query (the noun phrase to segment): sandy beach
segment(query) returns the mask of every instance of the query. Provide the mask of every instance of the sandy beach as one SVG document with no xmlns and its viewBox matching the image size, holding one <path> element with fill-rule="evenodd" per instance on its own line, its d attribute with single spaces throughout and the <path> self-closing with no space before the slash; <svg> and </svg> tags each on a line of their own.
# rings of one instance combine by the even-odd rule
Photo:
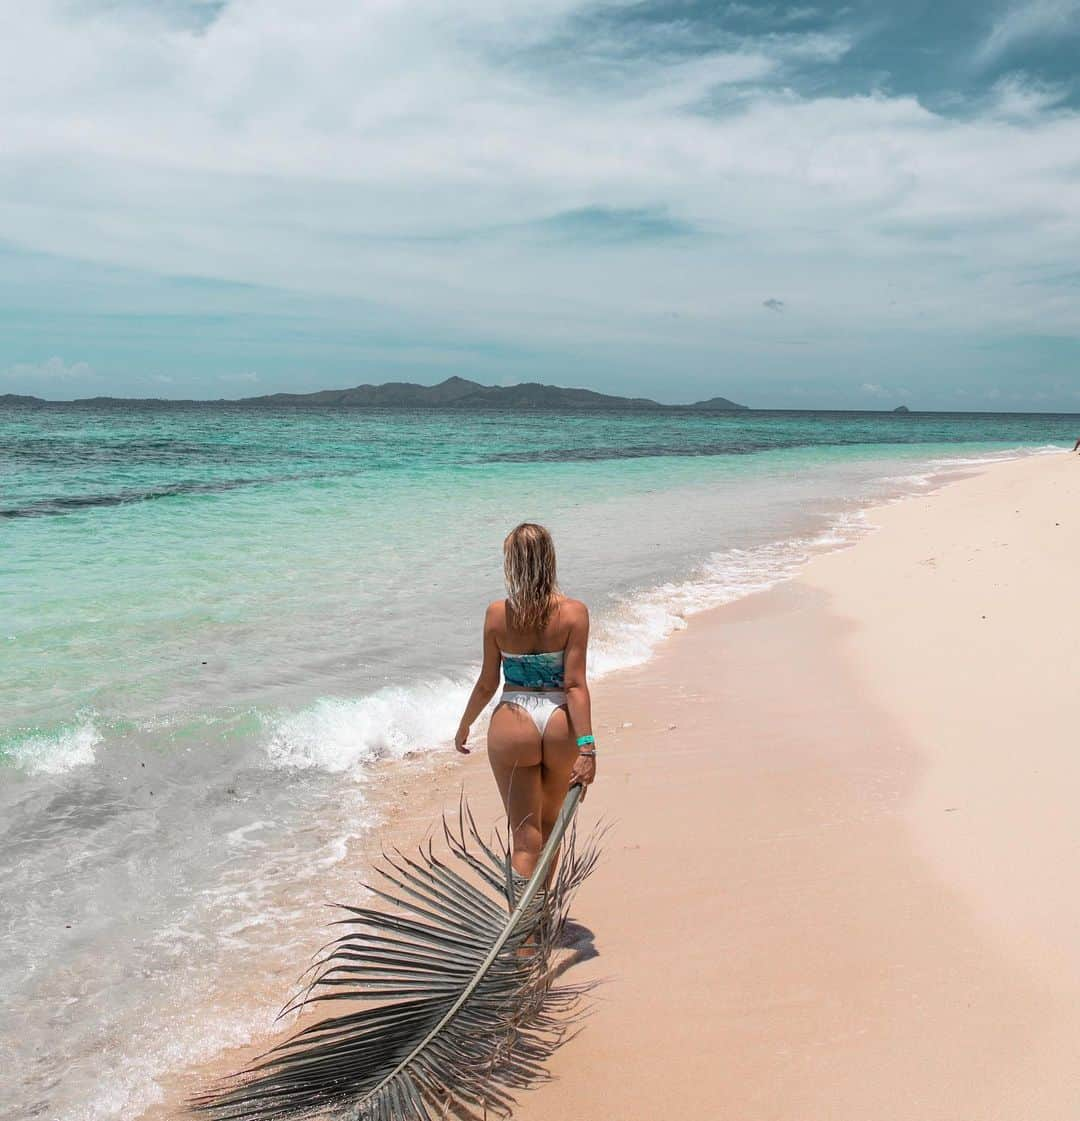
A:
<svg viewBox="0 0 1080 1121">
<path fill-rule="evenodd" d="M 793 583 L 692 620 L 654 662 L 598 689 L 605 767 L 585 814 L 618 819 L 603 868 L 582 893 L 579 917 L 593 930 L 598 954 L 579 971 L 608 979 L 592 1023 L 552 1064 L 557 1081 L 522 1101 L 521 1118 L 654 1118 L 683 1114 L 750 1119 L 1067 1121 L 1080 1115 L 1080 1082 L 1074 1057 L 1080 1036 L 1080 948 L 1073 871 L 1080 840 L 1076 803 L 1075 730 L 1080 722 L 1080 640 L 1074 624 L 1080 464 L 1062 455 L 999 465 L 931 494 L 870 512 L 875 531 L 852 548 L 818 558 Z"/>
<path fill-rule="evenodd" d="M 600 981 L 587 1027 L 554 1057 L 551 1082 L 520 1098 L 518 1118 L 643 1121 L 686 1115 L 765 1121 L 1065 1121 L 1080 1117 L 1080 1082 L 1074 1056 L 1080 1036 L 1080 904 L 1072 880 L 1080 843 L 1074 730 L 1080 725 L 1080 635 L 1074 626 L 1076 558 L 1080 545 L 1080 462 L 1061 454 L 998 464 L 925 495 L 869 511 L 870 532 L 850 548 L 816 557 L 794 581 L 692 619 L 646 666 L 611 675 L 594 688 L 602 771 L 582 811 L 583 823 L 612 822 L 602 866 L 579 895 L 574 917 L 585 929 L 572 979 Z M 413 842 L 440 805 L 451 806 L 462 781 L 480 819 L 495 822 L 499 813 L 485 758 L 477 752 L 462 767 L 443 768 L 424 795 L 402 789 L 401 808 L 383 839 Z"/>
</svg>

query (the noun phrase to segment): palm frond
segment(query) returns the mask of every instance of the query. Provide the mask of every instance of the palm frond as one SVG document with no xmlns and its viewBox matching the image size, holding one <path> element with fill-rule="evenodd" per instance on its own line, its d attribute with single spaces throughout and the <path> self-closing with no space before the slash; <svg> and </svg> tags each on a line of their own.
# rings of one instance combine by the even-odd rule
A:
<svg viewBox="0 0 1080 1121">
<path fill-rule="evenodd" d="M 545 1078 L 544 1062 L 572 1029 L 581 991 L 551 986 L 550 953 L 563 927 L 571 895 L 594 867 L 599 852 L 594 838 L 579 848 L 573 821 L 582 788 L 572 787 L 533 875 L 526 881 L 511 869 L 507 837 L 501 854 L 485 843 L 463 798 L 455 824 L 442 822 L 449 856 L 441 859 L 430 842 L 415 855 L 385 854 L 373 893 L 391 908 L 342 906 L 346 916 L 334 924 L 348 929 L 330 943 L 311 968 L 309 985 L 282 1012 L 343 1000 L 363 1002 L 360 1007 L 321 1019 L 286 1039 L 232 1079 L 192 1102 L 192 1109 L 217 1121 L 270 1121 L 345 1113 L 358 1121 L 429 1121 L 452 1114 L 464 1118 L 509 1114 L 514 1093 Z M 562 845 L 562 856 L 550 887 L 543 886 Z"/>
</svg>

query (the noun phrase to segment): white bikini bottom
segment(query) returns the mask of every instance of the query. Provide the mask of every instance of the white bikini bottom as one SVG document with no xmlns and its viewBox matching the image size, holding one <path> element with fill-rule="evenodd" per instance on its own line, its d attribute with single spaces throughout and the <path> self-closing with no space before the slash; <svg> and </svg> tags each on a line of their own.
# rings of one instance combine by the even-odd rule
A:
<svg viewBox="0 0 1080 1121">
<path fill-rule="evenodd" d="M 513 704 L 525 710 L 533 721 L 540 735 L 543 736 L 548 722 L 553 712 L 567 705 L 567 697 L 565 691 L 554 691 L 534 692 L 504 689 L 500 698 L 500 703 Z"/>
</svg>

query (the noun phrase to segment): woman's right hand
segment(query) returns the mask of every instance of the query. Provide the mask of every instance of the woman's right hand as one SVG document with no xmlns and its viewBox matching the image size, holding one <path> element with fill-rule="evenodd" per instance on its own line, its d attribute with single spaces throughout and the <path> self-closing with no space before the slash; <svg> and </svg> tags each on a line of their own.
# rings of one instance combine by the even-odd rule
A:
<svg viewBox="0 0 1080 1121">
<path fill-rule="evenodd" d="M 569 786 L 582 785 L 581 801 L 585 799 L 588 787 L 595 780 L 596 766 L 596 757 L 592 755 L 579 755 L 570 774 Z"/>
<path fill-rule="evenodd" d="M 454 738 L 454 745 L 456 750 L 463 754 L 470 754 L 470 750 L 465 746 L 467 742 L 470 729 L 469 726 L 463 723 L 459 726 Z"/>
</svg>

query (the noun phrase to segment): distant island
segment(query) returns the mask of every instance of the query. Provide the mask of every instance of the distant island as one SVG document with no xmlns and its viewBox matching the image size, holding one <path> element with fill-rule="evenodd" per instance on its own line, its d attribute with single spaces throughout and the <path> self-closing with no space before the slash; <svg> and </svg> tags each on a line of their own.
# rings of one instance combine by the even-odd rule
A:
<svg viewBox="0 0 1080 1121">
<path fill-rule="evenodd" d="M 747 410 L 746 406 L 719 396 L 686 405 L 665 405 L 647 398 L 610 395 L 589 390 L 534 383 L 524 383 L 508 386 L 486 386 L 455 375 L 436 385 L 428 386 L 405 382 L 392 382 L 375 385 L 366 384 L 339 390 L 323 390 L 310 393 L 280 393 L 237 399 L 211 401 L 177 400 L 154 398 L 91 397 L 65 402 L 51 402 L 38 397 L 8 394 L 0 396 L 0 405 L 86 404 L 90 405 L 129 404 L 181 405 L 204 404 L 235 404 L 248 406 L 376 407 L 535 410 L 691 410 L 709 412 Z"/>
<path fill-rule="evenodd" d="M 895 414 L 906 414 L 910 413 L 910 409 L 905 405 L 899 405 L 891 411 Z"/>
</svg>

